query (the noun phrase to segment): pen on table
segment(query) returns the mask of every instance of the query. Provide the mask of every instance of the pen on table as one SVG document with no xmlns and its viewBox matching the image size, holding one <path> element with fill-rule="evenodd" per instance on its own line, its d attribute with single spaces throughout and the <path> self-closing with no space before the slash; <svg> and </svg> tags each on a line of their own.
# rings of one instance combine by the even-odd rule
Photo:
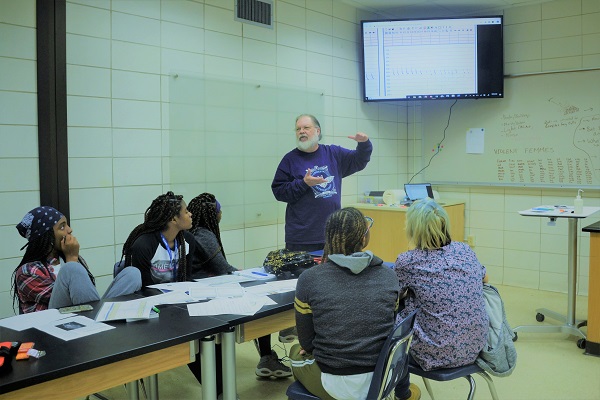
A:
<svg viewBox="0 0 600 400">
<path fill-rule="evenodd" d="M 268 274 L 254 271 L 252 271 L 252 274 L 254 274 L 262 276 L 268 276 Z"/>
<path fill-rule="evenodd" d="M 157 307 L 153 306 L 152 309 L 154 312 L 159 313 L 160 313 L 160 311 Z"/>
</svg>

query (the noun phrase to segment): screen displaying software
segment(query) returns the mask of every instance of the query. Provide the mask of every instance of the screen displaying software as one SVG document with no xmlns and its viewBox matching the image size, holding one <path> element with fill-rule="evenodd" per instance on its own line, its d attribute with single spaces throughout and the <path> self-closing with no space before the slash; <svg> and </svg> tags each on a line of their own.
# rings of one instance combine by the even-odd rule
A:
<svg viewBox="0 0 600 400">
<path fill-rule="evenodd" d="M 478 52 L 482 44 L 478 43 L 479 25 L 498 25 L 502 23 L 500 17 L 486 17 L 484 18 L 469 18 L 422 20 L 381 21 L 363 22 L 363 34 L 365 81 L 365 99 L 412 99 L 430 95 L 450 97 L 454 94 L 477 97 L 480 92 L 479 84 Z"/>
</svg>

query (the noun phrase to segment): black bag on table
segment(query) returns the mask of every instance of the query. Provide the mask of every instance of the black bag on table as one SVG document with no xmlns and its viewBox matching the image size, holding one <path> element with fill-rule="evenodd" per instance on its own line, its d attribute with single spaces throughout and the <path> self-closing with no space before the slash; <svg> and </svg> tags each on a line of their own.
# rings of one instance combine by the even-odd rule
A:
<svg viewBox="0 0 600 400">
<path fill-rule="evenodd" d="M 292 251 L 284 249 L 280 249 L 269 252 L 264 261 L 263 266 L 266 272 L 274 274 L 279 278 L 296 278 L 305 270 L 317 264 L 312 255 L 305 251 Z"/>
</svg>

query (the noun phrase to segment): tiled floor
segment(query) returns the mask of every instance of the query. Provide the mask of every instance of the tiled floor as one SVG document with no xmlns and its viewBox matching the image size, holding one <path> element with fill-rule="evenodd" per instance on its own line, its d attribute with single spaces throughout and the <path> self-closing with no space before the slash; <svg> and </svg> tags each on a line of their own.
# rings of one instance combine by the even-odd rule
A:
<svg viewBox="0 0 600 400">
<path fill-rule="evenodd" d="M 517 366 L 512 375 L 508 377 L 494 379 L 500 400 L 540 399 L 547 400 L 600 400 L 600 357 L 585 356 L 576 344 L 577 338 L 563 334 L 538 334 L 521 332 L 516 343 L 518 354 Z M 513 328 L 520 325 L 540 324 L 535 320 L 535 309 L 544 307 L 565 314 L 567 301 L 565 294 L 502 286 L 497 286 L 504 300 L 509 322 Z M 239 397 L 243 400 L 284 400 L 286 387 L 292 382 L 291 378 L 280 380 L 266 380 L 257 378 L 254 374 L 254 369 L 258 361 L 258 355 L 252 343 L 237 345 L 237 384 Z M 159 375 L 159 394 L 161 399 L 173 400 L 201 399 L 201 388 L 187 368 L 183 367 Z M 445 383 L 431 382 L 437 400 L 465 399 L 468 391 L 467 380 L 461 379 Z M 481 377 L 476 377 L 477 386 L 476 399 L 491 399 L 486 382 Z M 124 387 L 118 387 L 101 393 L 111 400 L 128 399 Z M 583 319 L 587 314 L 587 297 L 579 297 L 577 305 L 577 317 Z M 420 378 L 415 377 L 414 382 L 422 389 L 422 400 L 430 399 Z M 273 342 L 280 346 L 276 350 L 281 357 L 284 353 L 283 346 L 273 334 Z M 543 324 L 553 324 L 557 322 L 547 319 Z"/>
</svg>

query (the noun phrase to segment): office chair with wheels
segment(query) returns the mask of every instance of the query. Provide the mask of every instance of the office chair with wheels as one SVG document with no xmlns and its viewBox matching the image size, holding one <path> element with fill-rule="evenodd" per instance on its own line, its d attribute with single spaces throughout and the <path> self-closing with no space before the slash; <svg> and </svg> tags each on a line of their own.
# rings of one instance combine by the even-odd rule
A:
<svg viewBox="0 0 600 400">
<path fill-rule="evenodd" d="M 478 374 L 486 380 L 493 400 L 498 400 L 498 396 L 492 378 L 485 371 L 475 364 L 470 364 L 465 366 L 452 368 L 444 368 L 427 371 L 424 370 L 417 365 L 409 362 L 408 371 L 411 374 L 421 376 L 428 392 L 432 400 L 435 400 L 430 384 L 429 380 L 442 381 L 448 381 L 463 377 L 468 380 L 470 386 L 467 400 L 473 400 L 476 389 L 476 384 L 472 374 Z"/>
<path fill-rule="evenodd" d="M 379 400 L 384 399 L 392 393 L 395 387 L 405 372 L 408 364 L 408 353 L 412 339 L 415 317 L 417 311 L 415 309 L 411 314 L 395 325 L 385 342 L 383 347 L 379 355 L 367 396 L 369 400 Z M 318 400 L 319 398 L 308 391 L 299 381 L 296 381 L 287 388 L 286 394 L 290 400 Z"/>
</svg>

